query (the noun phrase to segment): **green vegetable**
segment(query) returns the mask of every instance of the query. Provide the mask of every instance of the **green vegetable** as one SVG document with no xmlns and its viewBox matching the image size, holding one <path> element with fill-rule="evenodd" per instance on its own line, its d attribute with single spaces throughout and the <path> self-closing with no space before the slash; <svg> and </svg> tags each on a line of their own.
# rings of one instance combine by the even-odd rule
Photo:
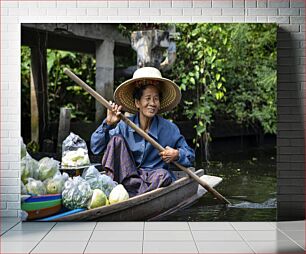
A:
<svg viewBox="0 0 306 254">
<path fill-rule="evenodd" d="M 117 185 L 117 182 L 113 181 L 111 177 L 104 174 L 100 175 L 102 174 L 93 166 L 90 166 L 89 168 L 83 171 L 82 178 L 83 178 L 89 183 L 92 190 L 97 189 L 99 189 L 103 191 L 106 195 L 108 197 L 113 188 Z"/>
<path fill-rule="evenodd" d="M 93 192 L 90 187 L 89 183 L 86 182 L 82 177 L 78 176 L 72 179 L 70 178 L 65 182 L 64 189 L 62 193 L 62 197 L 63 203 L 64 206 L 70 209 L 82 208 L 86 208 L 88 203 L 88 201 L 92 196 Z"/>
<path fill-rule="evenodd" d="M 82 148 L 78 148 L 77 150 L 72 151 L 68 151 L 64 152 L 64 156 L 62 158 L 62 165 L 65 166 L 78 166 L 91 164 L 88 156 L 88 152 L 86 149 Z"/>
<path fill-rule="evenodd" d="M 68 178 L 68 174 L 67 173 L 63 173 L 63 175 L 58 171 L 54 177 L 53 178 L 49 178 L 44 181 L 46 188 L 48 194 L 59 194 L 63 192 L 65 182 Z"/>
<path fill-rule="evenodd" d="M 27 190 L 23 182 L 21 180 L 21 186 L 20 184 L 21 188 L 21 195 L 27 195 Z"/>
<path fill-rule="evenodd" d="M 103 191 L 102 191 L 99 189 L 94 189 L 92 197 L 88 204 L 88 209 L 92 209 L 106 205 L 107 205 L 107 198 Z"/>
<path fill-rule="evenodd" d="M 21 159 L 25 156 L 26 156 L 27 153 L 26 146 L 24 143 L 22 137 L 21 139 L 21 143 L 20 141 L 21 147 Z"/>
<path fill-rule="evenodd" d="M 59 170 L 59 162 L 53 159 L 54 158 L 44 157 L 39 162 L 39 166 L 38 179 L 42 181 L 43 181 L 54 176 Z"/>
<path fill-rule="evenodd" d="M 27 155 L 22 158 L 20 163 L 21 169 L 21 181 L 25 184 L 29 183 L 28 182 L 28 178 L 35 178 L 36 173 L 37 174 L 39 166 L 38 162 L 32 158 L 28 153 Z"/>
<path fill-rule="evenodd" d="M 51 179 L 45 183 L 47 193 L 50 194 L 60 194 L 63 188 L 63 183 L 60 181 L 56 181 L 52 179 Z"/>
<path fill-rule="evenodd" d="M 41 181 L 33 179 L 34 178 L 28 178 L 28 183 L 26 185 L 27 192 L 32 195 L 44 195 L 46 194 L 46 190 L 45 186 Z"/>
<path fill-rule="evenodd" d="M 129 199 L 129 195 L 128 193 L 122 184 L 119 184 L 112 190 L 109 196 L 109 200 L 110 204 L 112 204 L 124 201 Z"/>
</svg>

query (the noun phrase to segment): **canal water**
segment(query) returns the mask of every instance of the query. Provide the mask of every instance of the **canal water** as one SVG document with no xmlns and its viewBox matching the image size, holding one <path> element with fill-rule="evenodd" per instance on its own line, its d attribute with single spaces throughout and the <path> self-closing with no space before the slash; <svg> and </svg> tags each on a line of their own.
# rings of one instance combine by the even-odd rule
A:
<svg viewBox="0 0 306 254">
<path fill-rule="evenodd" d="M 162 219 L 166 221 L 276 221 L 276 181 L 276 149 L 252 149 L 247 151 L 234 153 L 235 154 L 225 153 L 220 153 L 208 164 L 202 164 L 202 168 L 205 168 L 207 174 L 222 177 L 223 181 L 215 189 L 230 201 L 232 205 L 224 205 L 218 200 L 213 197 L 210 193 L 203 196 L 198 202 L 187 208 L 181 210 Z"/>
</svg>

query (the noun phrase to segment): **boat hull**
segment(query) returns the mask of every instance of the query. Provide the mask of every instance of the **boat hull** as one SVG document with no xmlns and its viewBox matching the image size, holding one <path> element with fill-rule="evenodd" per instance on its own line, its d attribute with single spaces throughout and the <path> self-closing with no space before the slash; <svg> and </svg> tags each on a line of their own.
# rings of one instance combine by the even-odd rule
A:
<svg viewBox="0 0 306 254">
<path fill-rule="evenodd" d="M 188 177 L 183 177 L 167 187 L 159 188 L 150 192 L 131 198 L 128 200 L 110 206 L 106 206 L 73 214 L 52 220 L 53 221 L 141 221 L 148 220 L 159 217 L 160 214 L 164 214 L 171 209 L 178 206 L 178 204 L 183 204 L 184 202 L 192 197 L 197 197 L 198 187 L 198 183 Z M 199 176 L 203 176 L 203 170 L 201 169 L 195 172 Z"/>
</svg>

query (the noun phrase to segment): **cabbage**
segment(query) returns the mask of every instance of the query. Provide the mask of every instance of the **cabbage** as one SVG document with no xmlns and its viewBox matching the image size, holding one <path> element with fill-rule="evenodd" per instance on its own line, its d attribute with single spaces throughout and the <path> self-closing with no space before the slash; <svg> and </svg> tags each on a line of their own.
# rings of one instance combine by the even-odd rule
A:
<svg viewBox="0 0 306 254">
<path fill-rule="evenodd" d="M 119 184 L 112 190 L 109 196 L 109 200 L 110 204 L 112 204 L 124 201 L 129 199 L 129 195 L 128 193 L 122 184 Z"/>
<path fill-rule="evenodd" d="M 99 189 L 103 191 L 106 195 L 108 197 L 113 188 L 117 185 L 117 182 L 113 181 L 112 178 L 104 174 L 102 176 L 100 173 L 94 166 L 91 166 L 83 172 L 82 177 L 89 183 L 92 190 L 97 189 Z"/>
<path fill-rule="evenodd" d="M 20 141 L 21 147 L 21 160 L 25 155 L 26 157 L 27 152 L 26 147 L 23 141 L 22 136 L 21 139 L 21 143 Z"/>
<path fill-rule="evenodd" d="M 89 208 L 87 209 L 91 209 L 99 207 L 106 205 L 107 205 L 107 198 L 103 191 L 102 191 L 99 189 L 95 189 L 93 192 L 92 198 L 90 200 L 87 207 Z"/>
<path fill-rule="evenodd" d="M 62 165 L 65 166 L 77 166 L 86 165 L 90 164 L 90 163 L 87 150 L 83 148 L 78 148 L 77 150 L 69 151 L 67 151 L 65 152 L 63 157 L 62 158 Z"/>
<path fill-rule="evenodd" d="M 48 184 L 45 184 L 47 193 L 50 194 L 60 194 L 62 191 L 63 187 L 63 183 L 60 181 L 54 181 L 52 178 L 51 180 L 46 183 Z"/>
<path fill-rule="evenodd" d="M 86 208 L 87 206 L 88 201 L 92 196 L 93 191 L 91 189 L 89 183 L 86 182 L 82 177 L 78 176 L 72 179 L 70 178 L 65 182 L 64 187 L 62 194 L 63 205 L 68 208 L 71 209 L 82 208 Z"/>
<path fill-rule="evenodd" d="M 33 179 L 34 178 L 28 178 L 28 183 L 26 185 L 27 192 L 32 195 L 45 195 L 46 193 L 46 189 L 44 185 L 41 181 Z"/>
<path fill-rule="evenodd" d="M 112 178 L 104 174 L 102 174 L 101 176 L 100 174 L 100 179 L 102 187 L 102 189 L 107 196 L 108 198 L 111 192 L 118 184 L 117 182 L 112 180 Z"/>
<path fill-rule="evenodd" d="M 38 179 L 42 181 L 43 181 L 54 176 L 58 171 L 59 173 L 59 161 L 52 159 L 54 158 L 44 157 L 39 162 Z"/>
<path fill-rule="evenodd" d="M 62 192 L 64 188 L 64 184 L 67 179 L 68 179 L 68 174 L 64 172 L 62 176 L 59 171 L 58 171 L 56 175 L 52 178 L 49 178 L 44 181 L 46 188 L 48 194 L 58 194 L 62 193 Z"/>
<path fill-rule="evenodd" d="M 21 169 L 21 181 L 25 184 L 27 184 L 28 180 L 28 178 L 35 178 L 35 177 L 37 174 L 39 166 L 38 162 L 32 158 L 28 153 L 27 155 L 22 158 L 20 163 Z"/>
<path fill-rule="evenodd" d="M 27 195 L 27 193 L 28 195 L 27 190 L 23 182 L 21 180 L 21 186 L 20 184 L 21 188 L 21 195 Z"/>
</svg>

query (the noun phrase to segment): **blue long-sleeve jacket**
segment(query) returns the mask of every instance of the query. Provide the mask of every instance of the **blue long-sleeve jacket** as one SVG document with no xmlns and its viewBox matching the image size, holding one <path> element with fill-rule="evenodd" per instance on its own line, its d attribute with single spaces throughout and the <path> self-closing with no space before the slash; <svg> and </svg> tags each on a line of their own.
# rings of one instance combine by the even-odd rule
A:
<svg viewBox="0 0 306 254">
<path fill-rule="evenodd" d="M 156 149 L 127 124 L 121 121 L 114 127 L 107 125 L 105 119 L 103 122 L 91 136 L 91 149 L 94 154 L 98 154 L 104 151 L 111 137 L 117 134 L 123 135 L 133 155 L 137 167 L 147 170 L 150 170 L 160 168 L 168 169 L 169 167 L 161 158 L 157 149 Z M 177 162 L 187 167 L 192 166 L 195 157 L 194 150 L 187 145 L 185 138 L 181 135 L 177 126 L 173 123 L 159 116 L 154 116 L 148 134 L 162 146 L 164 147 L 168 146 L 179 150 L 179 158 Z M 137 114 L 128 118 L 132 121 L 139 127 L 139 115 Z"/>
</svg>

